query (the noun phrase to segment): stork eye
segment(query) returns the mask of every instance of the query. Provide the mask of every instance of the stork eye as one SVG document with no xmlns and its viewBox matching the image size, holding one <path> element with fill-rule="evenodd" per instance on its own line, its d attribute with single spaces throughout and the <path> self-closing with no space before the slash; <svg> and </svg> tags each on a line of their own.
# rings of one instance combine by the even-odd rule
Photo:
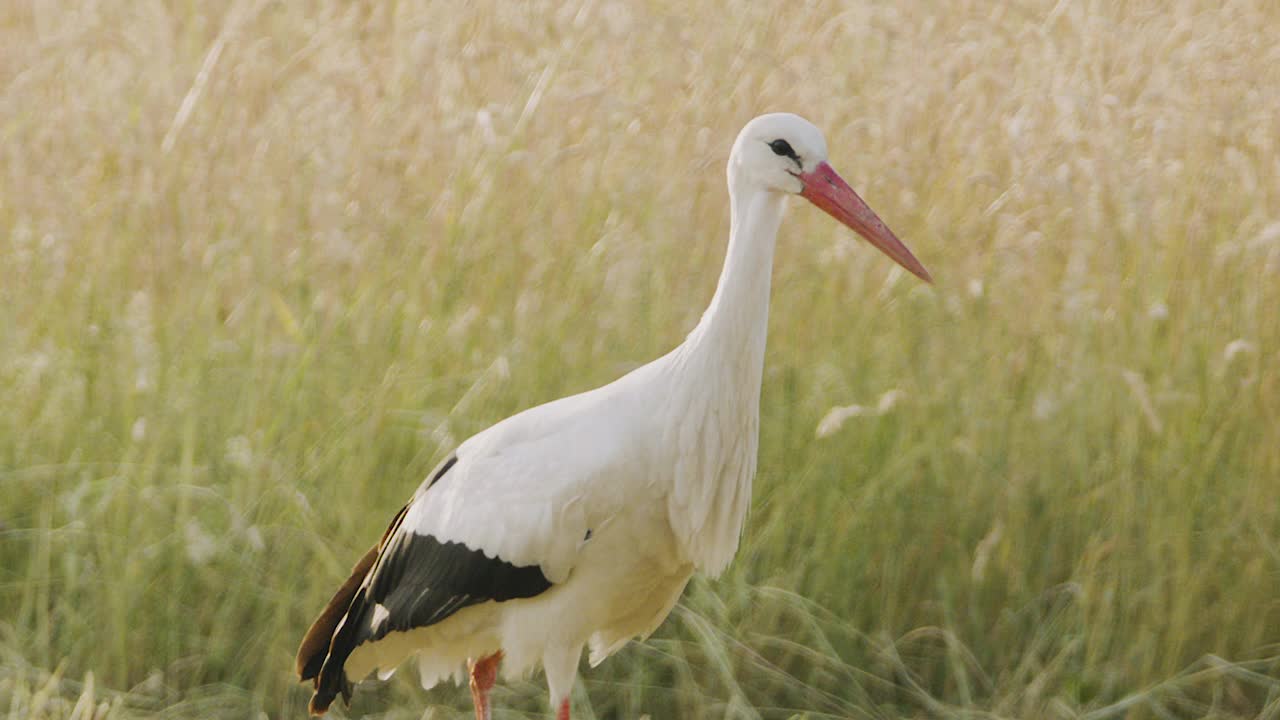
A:
<svg viewBox="0 0 1280 720">
<path fill-rule="evenodd" d="M 786 140 L 782 139 L 777 139 L 768 144 L 773 152 L 777 155 L 796 159 L 797 157 L 795 152 Z"/>
</svg>

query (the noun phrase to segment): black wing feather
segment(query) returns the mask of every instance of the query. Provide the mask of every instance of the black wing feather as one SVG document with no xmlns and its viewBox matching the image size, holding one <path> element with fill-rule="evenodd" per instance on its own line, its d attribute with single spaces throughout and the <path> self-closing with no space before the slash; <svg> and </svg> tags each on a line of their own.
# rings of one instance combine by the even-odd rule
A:
<svg viewBox="0 0 1280 720">
<path fill-rule="evenodd" d="M 376 559 L 337 627 L 315 682 L 315 691 L 309 707 L 312 714 L 323 714 L 339 692 L 348 700 L 352 688 L 345 675 L 344 665 L 353 650 L 361 644 L 379 640 L 391 632 L 406 631 L 439 623 L 466 607 L 489 601 L 499 602 L 536 596 L 552 586 L 538 565 L 518 566 L 457 542 L 441 541 L 431 535 L 420 535 L 401 527 L 407 506 L 396 517 L 384 536 Z M 388 612 L 387 617 L 374 628 L 372 621 L 374 610 L 379 604 Z M 432 485 L 453 465 L 455 459 L 451 457 L 432 479 Z"/>
<path fill-rule="evenodd" d="M 533 597 L 547 590 L 552 585 L 538 566 L 517 566 L 504 560 L 488 557 L 484 552 L 456 542 L 441 542 L 432 536 L 403 532 L 394 537 L 375 573 L 365 595 L 370 619 L 373 605 L 380 604 L 389 612 L 388 618 L 375 629 L 367 622 L 359 623 L 356 644 L 380 639 L 390 632 L 404 631 L 437 623 L 466 607 L 491 600 L 496 601 Z"/>
</svg>

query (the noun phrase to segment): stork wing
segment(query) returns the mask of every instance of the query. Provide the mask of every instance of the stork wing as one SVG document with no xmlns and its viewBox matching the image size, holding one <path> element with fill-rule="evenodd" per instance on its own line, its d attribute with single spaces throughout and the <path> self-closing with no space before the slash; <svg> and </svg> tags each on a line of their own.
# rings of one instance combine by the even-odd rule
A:
<svg viewBox="0 0 1280 720">
<path fill-rule="evenodd" d="M 349 700 L 350 681 L 345 672 L 346 660 L 358 646 L 383 639 L 387 634 L 437 624 L 466 607 L 488 601 L 501 601 L 536 596 L 552 586 L 538 565 L 516 565 L 459 542 L 438 539 L 426 528 L 407 523 L 414 508 L 425 502 L 426 495 L 420 495 L 399 511 L 377 548 L 368 552 L 310 629 L 299 650 L 297 665 L 302 680 L 315 678 L 315 691 L 309 709 L 314 714 L 323 714 L 339 692 Z M 438 474 L 443 475 L 456 460 L 452 458 Z"/>
<path fill-rule="evenodd" d="M 362 644 L 376 642 L 390 633 L 438 624 L 465 607 L 489 601 L 499 602 L 536 596 L 567 578 L 590 530 L 586 489 L 613 457 L 609 443 L 574 423 L 554 423 L 561 432 L 529 433 L 559 409 L 552 403 L 503 422 L 463 444 L 458 451 L 433 472 L 394 519 L 378 546 L 367 554 L 310 629 L 299 650 L 297 669 L 302 680 L 314 679 L 316 690 L 311 702 L 312 713 L 323 713 L 338 693 L 349 696 L 351 679 L 343 668 L 353 651 Z"/>
</svg>

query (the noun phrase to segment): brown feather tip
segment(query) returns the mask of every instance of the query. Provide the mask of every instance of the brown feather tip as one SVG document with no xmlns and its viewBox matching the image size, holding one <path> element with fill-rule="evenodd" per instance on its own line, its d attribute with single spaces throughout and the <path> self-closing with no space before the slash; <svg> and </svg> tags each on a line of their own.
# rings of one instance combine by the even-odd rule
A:
<svg viewBox="0 0 1280 720">
<path fill-rule="evenodd" d="M 354 567 L 350 576 L 337 591 L 310 627 L 303 639 L 296 656 L 296 671 L 303 682 L 317 677 L 327 655 L 332 638 L 337 626 L 348 610 L 354 596 L 376 560 L 380 543 L 369 550 Z M 315 715 L 323 714 L 329 703 L 325 703 L 317 712 L 313 697 L 311 711 Z"/>
<path fill-rule="evenodd" d="M 323 698 L 321 693 L 317 692 L 312 697 L 308 705 L 308 712 L 310 716 L 317 717 L 323 716 L 328 710 L 331 703 L 334 698 L 333 695 L 327 694 Z"/>
</svg>

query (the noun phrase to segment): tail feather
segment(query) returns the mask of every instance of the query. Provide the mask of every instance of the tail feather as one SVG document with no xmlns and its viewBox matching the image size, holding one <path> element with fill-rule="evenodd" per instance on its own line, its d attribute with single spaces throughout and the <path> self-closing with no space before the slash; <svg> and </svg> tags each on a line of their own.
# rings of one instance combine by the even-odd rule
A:
<svg viewBox="0 0 1280 720">
<path fill-rule="evenodd" d="M 356 614 L 360 614 L 363 609 L 361 588 L 377 562 L 384 545 L 400 523 L 408 509 L 407 505 L 401 508 L 379 541 L 355 565 L 350 576 L 337 591 L 304 636 L 296 657 L 296 671 L 302 681 L 313 680 L 315 691 L 309 703 L 310 715 L 323 715 L 339 692 L 349 704 L 352 686 L 342 669 L 351 647 L 339 648 L 341 657 L 326 665 L 343 622 L 356 604 L 360 604 Z M 351 635 L 349 630 L 342 634 Z M 445 470 L 453 463 L 447 463 Z"/>
<path fill-rule="evenodd" d="M 317 678 L 328 653 L 333 635 L 342 619 L 346 614 L 354 597 L 373 565 L 378 553 L 379 546 L 375 544 L 354 567 L 350 576 L 337 591 L 310 627 L 300 645 L 296 659 L 296 671 L 302 681 Z M 321 714 L 324 710 L 314 712 L 315 702 L 313 698 L 313 714 Z M 323 707 L 327 709 L 329 702 L 324 702 Z"/>
<path fill-rule="evenodd" d="M 345 703 L 350 704 L 351 684 L 343 678 L 340 687 L 321 686 L 317 681 L 318 686 L 310 701 L 308 707 L 309 714 L 313 716 L 321 716 L 326 713 L 336 696 L 341 693 Z"/>
</svg>

